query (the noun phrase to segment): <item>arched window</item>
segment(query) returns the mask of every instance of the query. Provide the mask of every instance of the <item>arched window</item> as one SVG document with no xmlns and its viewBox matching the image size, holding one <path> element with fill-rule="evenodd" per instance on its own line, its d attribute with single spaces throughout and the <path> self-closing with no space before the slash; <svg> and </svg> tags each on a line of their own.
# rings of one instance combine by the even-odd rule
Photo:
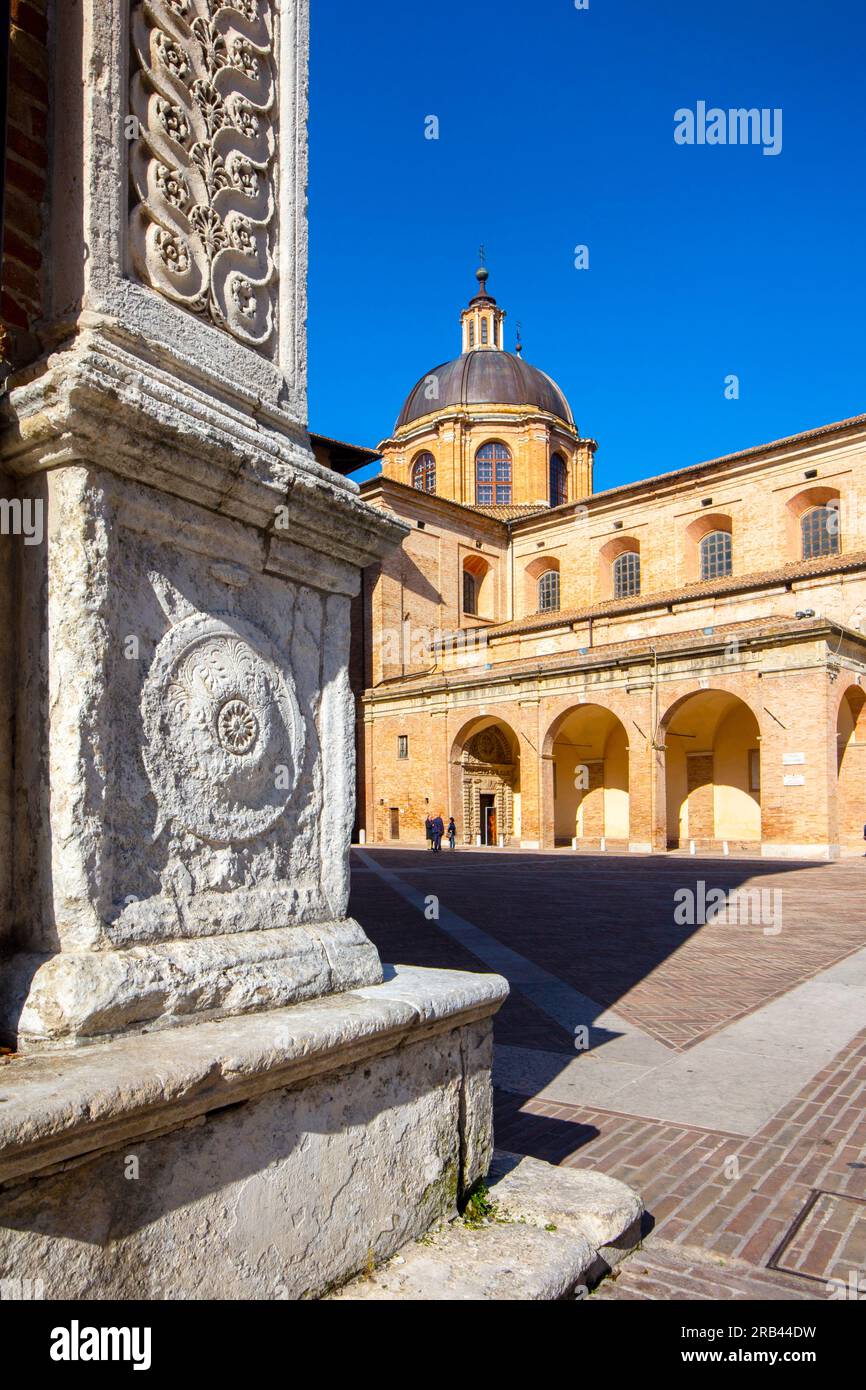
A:
<svg viewBox="0 0 866 1390">
<path fill-rule="evenodd" d="M 730 532 L 718 530 L 706 534 L 700 542 L 700 571 L 702 581 L 731 575 L 732 569 L 732 540 Z"/>
<path fill-rule="evenodd" d="M 485 316 L 481 321 L 481 341 L 482 345 L 486 345 L 488 342 L 488 320 Z"/>
<path fill-rule="evenodd" d="M 538 612 L 544 612 L 558 611 L 560 606 L 560 576 L 558 570 L 549 570 L 542 574 L 538 581 Z"/>
<path fill-rule="evenodd" d="M 623 598 L 640 594 L 640 554 L 635 551 L 625 551 L 616 558 L 613 564 L 613 598 Z"/>
<path fill-rule="evenodd" d="M 468 570 L 464 568 L 463 573 L 463 613 L 472 616 L 477 616 L 477 583 L 476 576 Z"/>
<path fill-rule="evenodd" d="M 412 485 L 415 489 L 430 493 L 436 493 L 436 465 L 434 457 L 430 452 L 424 452 L 419 455 L 413 463 L 412 472 Z"/>
<path fill-rule="evenodd" d="M 804 559 L 839 553 L 839 510 L 837 504 L 817 506 L 806 511 L 801 519 L 802 555 Z"/>
<path fill-rule="evenodd" d="M 557 452 L 551 456 L 549 474 L 549 482 L 550 504 L 552 508 L 564 504 L 567 499 L 567 473 L 565 461 Z"/>
<path fill-rule="evenodd" d="M 469 346 L 470 348 L 474 347 L 475 341 L 475 325 L 474 320 L 470 320 L 469 327 Z"/>
<path fill-rule="evenodd" d="M 476 452 L 476 505 L 511 505 L 511 475 L 512 459 L 510 450 L 502 443 L 497 441 L 485 444 Z"/>
</svg>

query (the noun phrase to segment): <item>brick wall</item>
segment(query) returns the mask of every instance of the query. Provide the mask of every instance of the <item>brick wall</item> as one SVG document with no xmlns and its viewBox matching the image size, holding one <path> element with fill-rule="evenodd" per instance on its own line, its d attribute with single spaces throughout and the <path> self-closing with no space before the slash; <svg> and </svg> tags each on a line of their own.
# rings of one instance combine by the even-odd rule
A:
<svg viewBox="0 0 866 1390">
<path fill-rule="evenodd" d="M 11 0 L 11 18 L 6 163 L 5 220 L 3 231 L 2 288 L 0 312 L 7 337 L 4 353 L 15 367 L 35 358 L 41 349 L 37 330 L 45 312 L 43 275 L 45 250 L 47 180 L 49 163 L 49 107 L 48 0 Z"/>
<path fill-rule="evenodd" d="M 713 518 L 712 529 L 731 530 L 733 576 L 740 577 L 796 561 L 802 556 L 799 512 L 826 500 L 839 498 L 840 546 L 844 554 L 866 549 L 866 477 L 863 466 L 866 450 L 861 427 L 844 436 L 783 446 L 765 456 L 734 466 L 722 463 L 710 476 L 651 479 L 632 491 L 597 496 L 588 502 L 585 513 L 545 514 L 516 522 L 512 530 L 515 574 L 515 618 L 526 616 L 534 610 L 521 600 L 525 590 L 520 578 L 542 548 L 560 563 L 562 610 L 605 601 L 612 597 L 610 568 L 615 555 L 623 549 L 637 549 L 641 557 L 641 594 L 662 593 L 700 580 L 698 549 L 706 518 Z"/>
<path fill-rule="evenodd" d="M 375 686 L 383 680 L 404 677 L 410 673 L 428 671 L 435 662 L 428 646 L 436 632 L 482 636 L 487 614 L 492 621 L 507 608 L 507 530 L 501 522 L 412 490 L 391 488 L 387 482 L 378 479 L 364 488 L 364 499 L 382 505 L 413 526 L 408 538 L 377 567 L 366 573 L 367 646 L 365 684 Z M 479 592 L 479 619 L 462 612 L 462 573 L 466 564 L 484 573 Z M 463 648 L 456 642 L 453 659 L 459 666 Z"/>
</svg>

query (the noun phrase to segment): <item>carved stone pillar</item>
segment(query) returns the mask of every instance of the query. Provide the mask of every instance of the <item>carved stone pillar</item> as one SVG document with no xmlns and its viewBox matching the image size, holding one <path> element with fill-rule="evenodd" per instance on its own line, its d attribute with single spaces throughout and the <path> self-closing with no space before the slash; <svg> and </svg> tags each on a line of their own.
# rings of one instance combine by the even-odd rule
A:
<svg viewBox="0 0 866 1390">
<path fill-rule="evenodd" d="M 41 510 L 43 542 L 13 548 L 3 615 L 11 615 L 17 664 L 0 684 L 0 734 L 16 727 L 14 761 L 0 740 L 0 821 L 7 827 L 14 766 L 13 830 L 0 847 L 0 1027 L 19 1052 L 4 1062 L 0 1111 L 0 1278 L 43 1277 L 46 1298 L 311 1298 L 455 1214 L 458 1197 L 488 1168 L 491 1148 L 491 1018 L 508 989 L 498 977 L 391 968 L 385 981 L 377 950 L 347 913 L 354 792 L 354 712 L 348 676 L 350 606 L 363 567 L 377 562 L 406 532 L 396 519 L 360 501 L 357 486 L 316 462 L 307 437 L 305 391 L 305 171 L 306 5 L 297 0 L 65 0 L 53 8 L 55 131 L 51 294 L 57 350 L 11 381 L 1 458 L 18 497 Z M 160 1181 L 127 1183 L 119 1165 L 128 1152 Z"/>
</svg>

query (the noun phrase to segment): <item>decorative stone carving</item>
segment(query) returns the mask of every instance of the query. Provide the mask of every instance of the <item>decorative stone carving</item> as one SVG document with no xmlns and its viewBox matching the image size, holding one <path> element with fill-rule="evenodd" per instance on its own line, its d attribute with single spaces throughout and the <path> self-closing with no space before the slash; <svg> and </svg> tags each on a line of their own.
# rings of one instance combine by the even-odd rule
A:
<svg viewBox="0 0 866 1390">
<path fill-rule="evenodd" d="M 137 66 L 131 82 L 131 109 L 138 122 L 138 137 L 131 146 L 130 172 L 136 202 L 130 219 L 130 251 L 135 271 L 148 286 L 253 346 L 268 347 L 274 335 L 274 280 L 275 197 L 272 170 L 275 148 L 272 114 L 276 99 L 271 0 L 141 0 L 132 11 L 132 40 Z"/>
<path fill-rule="evenodd" d="M 513 760 L 503 735 L 496 727 L 492 726 L 481 731 L 472 738 L 467 745 L 465 762 L 469 763 L 510 766 Z"/>
<path fill-rule="evenodd" d="M 268 832 L 284 813 L 296 784 L 303 755 L 305 732 L 290 671 L 265 636 L 245 622 L 194 614 L 173 626 L 158 645 L 142 694 L 142 712 L 145 735 L 144 762 L 160 812 L 155 835 L 170 821 L 206 841 L 222 844 L 242 842 Z"/>
<path fill-rule="evenodd" d="M 515 770 L 512 755 L 505 736 L 496 726 L 490 726 L 474 735 L 467 743 L 461 756 L 463 771 L 463 799 L 464 839 L 471 844 L 481 829 L 481 795 L 494 794 L 498 826 L 508 841 L 513 833 L 513 805 Z"/>
</svg>

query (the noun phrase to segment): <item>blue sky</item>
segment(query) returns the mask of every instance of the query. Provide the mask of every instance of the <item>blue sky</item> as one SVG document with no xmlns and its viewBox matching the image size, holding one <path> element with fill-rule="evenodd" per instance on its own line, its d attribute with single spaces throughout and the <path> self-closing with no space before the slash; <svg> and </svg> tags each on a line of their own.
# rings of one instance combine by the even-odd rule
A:
<svg viewBox="0 0 866 1390">
<path fill-rule="evenodd" d="M 656 0 L 595 0 L 579 12 L 571 0 L 439 0 L 433 5 L 381 0 L 376 6 L 313 0 L 311 75 L 309 365 L 310 428 L 371 447 L 390 433 L 404 397 L 426 370 L 460 353 L 458 313 L 473 292 L 478 244 L 486 244 L 491 291 L 506 310 L 506 348 L 521 321 L 526 359 L 550 373 L 565 391 L 582 434 L 597 438 L 596 489 L 617 485 L 866 411 L 866 178 L 866 115 L 862 67 L 866 36 L 864 0 L 731 0 L 715 5 Z M 782 109 L 782 153 L 767 157 L 758 146 L 680 146 L 674 142 L 674 112 L 702 101 L 712 106 Z M 589 246 L 589 270 L 574 269 L 576 245 Z M 739 400 L 724 398 L 728 374 L 739 376 Z M 439 119 L 439 140 L 424 139 L 426 116 Z"/>
</svg>

